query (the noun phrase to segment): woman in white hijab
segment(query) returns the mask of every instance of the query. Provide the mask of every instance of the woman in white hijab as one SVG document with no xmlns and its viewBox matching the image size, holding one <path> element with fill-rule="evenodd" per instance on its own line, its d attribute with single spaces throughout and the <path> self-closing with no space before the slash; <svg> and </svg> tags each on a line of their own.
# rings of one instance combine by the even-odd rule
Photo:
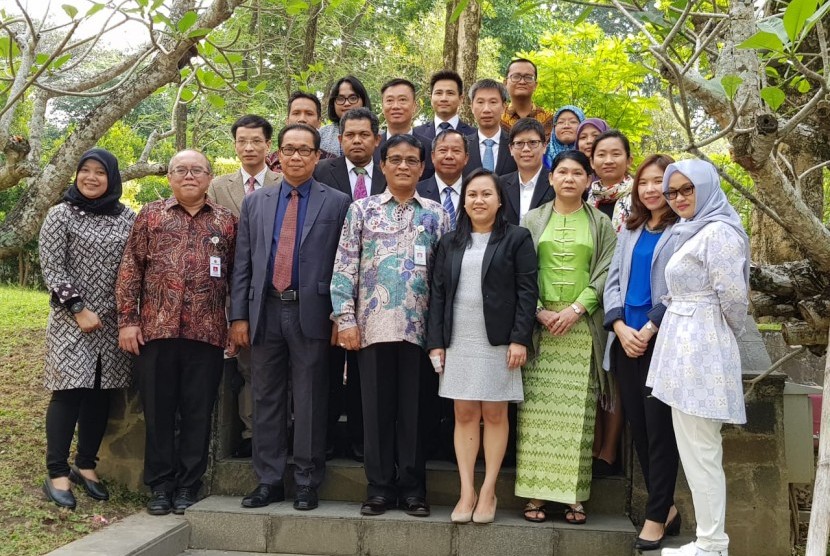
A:
<svg viewBox="0 0 830 556">
<path fill-rule="evenodd" d="M 663 549 L 662 555 L 693 556 L 727 556 L 729 539 L 724 530 L 726 493 L 721 432 L 722 423 L 744 424 L 746 420 L 741 378 L 741 362 L 736 338 L 743 332 L 748 303 L 749 242 L 739 217 L 720 188 L 720 179 L 714 166 L 702 160 L 685 160 L 668 165 L 663 178 L 663 190 L 671 208 L 682 218 L 672 229 L 677 248 L 666 266 L 667 308 L 656 343 L 647 381 L 653 395 L 671 407 L 673 423 L 679 454 L 692 494 L 697 526 L 697 540 L 678 549 Z"/>
</svg>

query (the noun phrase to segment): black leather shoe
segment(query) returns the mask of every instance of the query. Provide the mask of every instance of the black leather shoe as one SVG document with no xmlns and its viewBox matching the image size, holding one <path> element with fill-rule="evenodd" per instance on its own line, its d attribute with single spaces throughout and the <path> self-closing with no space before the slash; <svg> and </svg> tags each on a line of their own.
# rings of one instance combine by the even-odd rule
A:
<svg viewBox="0 0 830 556">
<path fill-rule="evenodd" d="M 172 503 L 171 496 L 168 492 L 161 488 L 157 488 L 152 490 L 151 498 L 147 504 L 147 512 L 152 515 L 166 515 L 170 513 L 172 509 Z"/>
<path fill-rule="evenodd" d="M 660 549 L 665 535 L 664 536 L 656 540 L 652 541 L 643 539 L 638 536 L 634 544 L 634 549 L 642 551 L 647 551 L 656 550 Z"/>
<path fill-rule="evenodd" d="M 87 479 L 83 476 L 77 468 L 73 466 L 69 476 L 70 481 L 83 487 L 84 490 L 88 496 L 96 500 L 105 501 L 109 499 L 109 494 L 105 486 L 100 482 Z"/>
<path fill-rule="evenodd" d="M 235 451 L 233 452 L 232 457 L 239 459 L 251 458 L 252 454 L 252 440 L 249 438 L 243 438 L 240 442 Z"/>
<path fill-rule="evenodd" d="M 198 500 L 198 489 L 190 487 L 182 487 L 177 488 L 173 499 L 173 505 L 172 509 L 173 513 L 180 515 L 184 514 L 186 509 L 195 504 Z"/>
<path fill-rule="evenodd" d="M 275 502 L 285 501 L 284 488 L 283 484 L 274 485 L 262 483 L 257 486 L 251 493 L 242 499 L 241 506 L 248 508 L 255 508 L 264 507 Z"/>
<path fill-rule="evenodd" d="M 373 496 L 364 501 L 360 510 L 361 515 L 370 516 L 382 515 L 389 509 L 394 508 L 394 501 L 388 499 L 381 496 Z"/>
<path fill-rule="evenodd" d="M 71 490 L 63 490 L 55 488 L 52 484 L 51 479 L 47 477 L 43 485 L 43 491 L 47 498 L 58 506 L 74 510 L 76 506 L 76 500 Z"/>
<path fill-rule="evenodd" d="M 682 520 L 681 516 L 678 511 L 675 516 L 670 522 L 665 525 L 664 531 L 664 535 L 671 536 L 679 536 L 682 524 Z"/>
<path fill-rule="evenodd" d="M 408 497 L 399 502 L 399 508 L 409 515 L 417 517 L 426 517 L 430 515 L 430 507 L 423 498 L 417 497 Z"/>
<path fill-rule="evenodd" d="M 317 508 L 319 503 L 318 499 L 318 495 L 314 487 L 304 485 L 297 487 L 297 491 L 295 495 L 293 506 L 295 510 L 305 511 Z"/>
<path fill-rule="evenodd" d="M 352 444 L 350 448 L 350 457 L 355 461 L 360 463 L 364 463 L 364 448 L 362 444 Z"/>
</svg>

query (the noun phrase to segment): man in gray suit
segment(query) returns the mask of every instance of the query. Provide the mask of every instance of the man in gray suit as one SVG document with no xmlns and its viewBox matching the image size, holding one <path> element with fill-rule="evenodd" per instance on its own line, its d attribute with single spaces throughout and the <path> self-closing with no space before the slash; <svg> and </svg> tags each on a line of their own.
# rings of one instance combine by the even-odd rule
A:
<svg viewBox="0 0 830 556">
<path fill-rule="evenodd" d="M 329 286 L 340 233 L 350 201 L 348 196 L 313 180 L 312 174 L 319 158 L 320 136 L 316 129 L 305 124 L 292 124 L 283 128 L 278 137 L 279 157 L 284 176 L 280 187 L 261 189 L 246 197 L 241 210 L 234 271 L 231 283 L 230 340 L 232 347 L 251 346 L 251 360 L 254 409 L 253 465 L 259 484 L 242 502 L 243 507 L 261 507 L 284 499 L 283 479 L 287 457 L 287 385 L 290 372 L 294 405 L 294 477 L 297 488 L 294 500 L 294 509 L 309 510 L 318 506 L 317 490 L 324 477 L 329 347 L 334 329 L 329 319 L 332 309 Z"/>
<path fill-rule="evenodd" d="M 265 119 L 256 115 L 247 115 L 240 118 L 232 125 L 231 130 L 236 152 L 241 164 L 240 170 L 233 173 L 215 177 L 208 188 L 207 195 L 210 200 L 228 208 L 238 219 L 243 199 L 247 195 L 262 187 L 273 187 L 279 183 L 279 176 L 266 167 L 265 158 L 270 149 L 273 130 L 272 125 Z M 233 453 L 234 458 L 249 458 L 252 453 L 253 407 L 251 386 L 250 349 L 244 348 L 237 353 L 237 370 L 242 381 L 238 396 L 238 413 L 243 425 L 240 442 Z"/>
</svg>

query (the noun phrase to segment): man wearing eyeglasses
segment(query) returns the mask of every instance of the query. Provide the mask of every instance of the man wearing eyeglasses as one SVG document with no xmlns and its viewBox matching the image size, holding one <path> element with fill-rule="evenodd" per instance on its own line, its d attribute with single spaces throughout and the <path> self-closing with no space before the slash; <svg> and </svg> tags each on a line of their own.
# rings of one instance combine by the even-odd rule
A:
<svg viewBox="0 0 830 556">
<path fill-rule="evenodd" d="M 269 121 L 257 115 L 245 115 L 237 120 L 231 127 L 235 150 L 241 165 L 239 170 L 230 174 L 215 177 L 209 186 L 207 194 L 209 199 L 227 208 L 238 218 L 242 202 L 246 196 L 263 187 L 272 187 L 279 184 L 280 177 L 265 165 L 266 154 L 270 151 L 273 128 Z M 250 366 L 250 349 L 244 348 L 239 350 L 236 357 L 236 367 L 239 381 L 238 404 L 238 413 L 243 425 L 241 440 L 231 455 L 235 458 L 250 458 L 252 453 L 252 425 L 253 413 Z"/>
<path fill-rule="evenodd" d="M 507 133 L 521 118 L 533 118 L 542 124 L 545 135 L 545 141 L 548 140 L 553 129 L 553 114 L 544 109 L 536 106 L 531 99 L 538 85 L 538 73 L 535 64 L 529 60 L 521 58 L 512 61 L 508 65 L 504 82 L 511 99 L 502 116 L 502 123 Z"/>
<path fill-rule="evenodd" d="M 367 497 L 360 509 L 362 515 L 379 515 L 397 505 L 411 516 L 429 516 L 430 509 L 426 501 L 425 462 L 419 431 L 421 375 L 430 368 L 425 349 L 425 331 L 429 299 L 431 268 L 439 240 L 450 228 L 449 217 L 440 204 L 420 196 L 415 188 L 424 165 L 425 151 L 423 144 L 411 134 L 392 135 L 381 149 L 381 170 L 386 177 L 387 188 L 384 192 L 351 203 L 340 239 L 331 286 L 333 313 L 338 329 L 337 343 L 346 350 L 357 351 L 364 413 L 364 466 L 368 484 Z"/>
<path fill-rule="evenodd" d="M 116 298 L 119 323 L 119 347 L 137 356 L 135 364 L 146 422 L 144 481 L 152 489 L 152 497 L 146 506 L 150 514 L 182 513 L 196 501 L 207 462 L 212 412 L 223 367 L 223 354 L 227 339 L 225 303 L 234 255 L 236 219 L 230 211 L 208 199 L 206 194 L 212 175 L 210 163 L 201 152 L 186 149 L 176 154 L 169 163 L 168 178 L 174 197 L 145 204 L 136 219 L 122 259 L 116 286 Z M 178 414 L 179 420 L 178 443 L 175 435 Z"/>
<path fill-rule="evenodd" d="M 534 118 L 522 118 L 516 122 L 510 133 L 510 149 L 518 170 L 500 177 L 499 182 L 505 194 L 505 216 L 510 223 L 517 225 L 528 211 L 554 199 L 555 193 L 549 182 L 548 174 L 543 167 L 543 158 L 546 144 L 543 125 Z"/>
<path fill-rule="evenodd" d="M 242 507 L 255 508 L 284 500 L 284 476 L 288 451 L 287 396 L 289 377 L 293 396 L 294 432 L 293 452 L 295 493 L 294 509 L 311 510 L 318 506 L 318 489 L 325 475 L 325 462 L 329 351 L 333 328 L 330 317 L 332 309 L 329 287 L 340 232 L 350 200 L 348 196 L 314 180 L 312 174 L 319 159 L 320 137 L 316 129 L 306 124 L 290 124 L 278 134 L 278 151 L 284 178 L 280 186 L 260 189 L 244 199 L 241 210 L 229 314 L 231 346 L 239 348 L 250 346 L 254 408 L 253 437 L 253 466 L 259 485 L 242 500 Z"/>
</svg>

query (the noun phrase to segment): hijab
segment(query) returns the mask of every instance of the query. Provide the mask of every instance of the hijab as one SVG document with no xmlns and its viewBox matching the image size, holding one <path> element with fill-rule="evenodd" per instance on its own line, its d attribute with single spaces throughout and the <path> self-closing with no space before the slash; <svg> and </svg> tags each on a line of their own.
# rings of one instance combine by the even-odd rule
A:
<svg viewBox="0 0 830 556">
<path fill-rule="evenodd" d="M 117 158 L 107 150 L 99 148 L 95 148 L 85 152 L 78 163 L 75 180 L 65 194 L 63 200 L 72 205 L 86 212 L 102 215 L 119 215 L 125 206 L 119 200 L 122 193 L 122 183 Z M 89 199 L 82 194 L 78 188 L 77 181 L 77 173 L 86 160 L 95 160 L 103 165 L 107 174 L 107 188 L 103 196 L 93 199 Z"/>
<path fill-rule="evenodd" d="M 601 133 L 603 133 L 609 129 L 609 127 L 605 120 L 598 118 L 587 118 L 581 122 L 577 129 L 576 136 L 577 134 L 577 140 L 572 148 L 578 150 L 578 139 L 579 135 L 584 128 L 590 126 L 595 127 Z"/>
<path fill-rule="evenodd" d="M 715 167 L 711 163 L 697 159 L 690 159 L 672 163 L 666 169 L 663 179 L 663 191 L 668 192 L 670 178 L 674 173 L 678 172 L 687 177 L 694 186 L 695 202 L 695 212 L 692 219 L 681 219 L 672 229 L 672 234 L 675 238 L 677 249 L 695 235 L 707 225 L 713 222 L 721 222 L 733 228 L 743 241 L 745 246 L 746 259 L 744 267 L 744 277 L 748 282 L 749 270 L 749 239 L 744 229 L 740 218 L 734 208 L 730 205 L 726 196 L 720 186 L 720 178 Z"/>
<path fill-rule="evenodd" d="M 575 149 L 575 143 L 565 144 L 558 140 L 556 136 L 555 127 L 557 121 L 561 114 L 566 111 L 574 113 L 581 124 L 585 119 L 585 114 L 581 109 L 573 105 L 564 105 L 555 112 L 553 119 L 554 126 L 544 159 L 544 166 L 550 170 L 554 157 L 558 154 L 563 151 Z"/>
</svg>

